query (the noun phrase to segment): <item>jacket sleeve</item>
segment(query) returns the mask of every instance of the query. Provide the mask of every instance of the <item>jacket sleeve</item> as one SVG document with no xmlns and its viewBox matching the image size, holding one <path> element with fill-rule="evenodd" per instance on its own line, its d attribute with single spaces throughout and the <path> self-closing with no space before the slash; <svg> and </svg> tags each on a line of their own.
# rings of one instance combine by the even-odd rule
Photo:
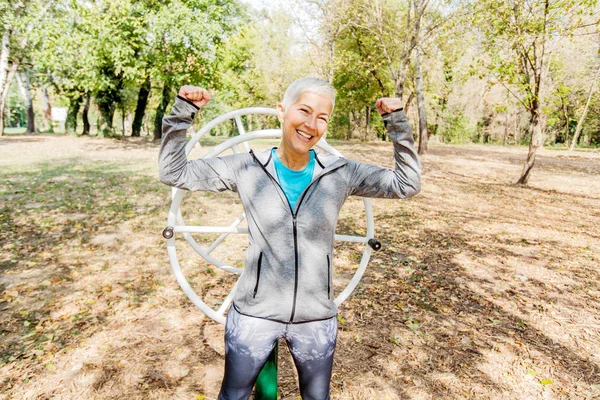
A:
<svg viewBox="0 0 600 400">
<path fill-rule="evenodd" d="M 403 110 L 399 110 L 382 116 L 389 136 L 393 142 L 395 167 L 393 170 L 353 161 L 352 165 L 353 169 L 350 181 L 350 194 L 365 197 L 392 198 L 404 198 L 416 195 L 420 190 L 421 166 L 419 158 L 415 149 L 411 126 Z"/>
<path fill-rule="evenodd" d="M 177 96 L 170 115 L 163 118 L 162 127 L 162 139 L 158 162 L 160 181 L 170 186 L 192 191 L 202 190 L 211 191 L 221 191 L 228 190 L 237 191 L 236 176 L 232 156 L 219 158 L 188 160 L 185 152 L 186 140 L 186 132 L 191 125 L 194 117 L 199 108 L 181 97 Z"/>
</svg>

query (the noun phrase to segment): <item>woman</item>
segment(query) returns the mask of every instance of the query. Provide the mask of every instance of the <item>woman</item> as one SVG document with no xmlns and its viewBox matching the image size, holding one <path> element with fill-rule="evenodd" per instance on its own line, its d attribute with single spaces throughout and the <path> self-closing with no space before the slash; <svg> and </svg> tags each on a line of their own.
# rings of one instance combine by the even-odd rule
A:
<svg viewBox="0 0 600 400">
<path fill-rule="evenodd" d="M 180 90 L 170 116 L 163 119 L 163 137 L 159 157 L 160 180 L 165 184 L 188 190 L 234 191 L 239 194 L 248 221 L 249 241 L 244 268 L 225 326 L 225 374 L 219 396 L 221 400 L 248 399 L 258 374 L 278 339 L 285 338 L 298 371 L 301 396 L 305 399 L 329 399 L 331 373 L 336 340 L 337 322 L 332 281 L 332 262 L 335 230 L 340 210 L 347 197 L 353 195 L 370 197 L 405 198 L 417 194 L 420 189 L 420 163 L 414 147 L 411 127 L 401 107 L 400 99 L 383 97 L 374 104 L 381 115 L 394 147 L 395 171 L 346 159 L 338 156 L 317 154 L 312 148 L 325 133 L 335 103 L 335 91 L 327 82 L 313 78 L 303 78 L 293 82 L 286 91 L 282 102 L 276 106 L 283 133 L 279 147 L 258 153 L 238 154 L 213 159 L 188 161 L 185 154 L 186 134 L 197 111 L 209 102 L 210 96 L 205 89 L 184 85 Z"/>
</svg>

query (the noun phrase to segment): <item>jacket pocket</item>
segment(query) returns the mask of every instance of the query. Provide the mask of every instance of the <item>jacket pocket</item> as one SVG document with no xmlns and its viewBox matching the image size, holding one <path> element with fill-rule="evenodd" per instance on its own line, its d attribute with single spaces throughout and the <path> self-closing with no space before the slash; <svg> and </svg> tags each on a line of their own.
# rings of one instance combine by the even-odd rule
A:
<svg viewBox="0 0 600 400">
<path fill-rule="evenodd" d="M 253 298 L 255 298 L 257 293 L 260 279 L 261 268 L 262 260 L 263 253 L 261 252 L 259 256 L 257 268 L 257 274 L 255 287 L 253 293 Z"/>
<path fill-rule="evenodd" d="M 331 277 L 332 273 L 331 268 L 330 256 L 328 254 L 327 257 L 327 295 L 329 300 L 331 297 Z"/>
</svg>

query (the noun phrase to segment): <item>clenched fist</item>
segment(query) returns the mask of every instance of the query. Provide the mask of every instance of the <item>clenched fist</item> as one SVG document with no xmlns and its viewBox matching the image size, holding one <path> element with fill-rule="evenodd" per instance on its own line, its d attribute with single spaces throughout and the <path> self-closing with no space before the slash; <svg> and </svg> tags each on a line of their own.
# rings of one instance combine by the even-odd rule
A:
<svg viewBox="0 0 600 400">
<path fill-rule="evenodd" d="M 210 100 L 210 95 L 207 90 L 200 87 L 189 85 L 183 85 L 179 90 L 178 95 L 191 102 L 198 107 L 201 108 L 207 104 Z"/>
<path fill-rule="evenodd" d="M 385 98 L 380 98 L 376 101 L 375 106 L 380 114 L 381 115 L 386 113 L 390 113 L 397 110 L 402 108 L 402 103 L 400 99 L 396 98 L 387 97 Z"/>
</svg>

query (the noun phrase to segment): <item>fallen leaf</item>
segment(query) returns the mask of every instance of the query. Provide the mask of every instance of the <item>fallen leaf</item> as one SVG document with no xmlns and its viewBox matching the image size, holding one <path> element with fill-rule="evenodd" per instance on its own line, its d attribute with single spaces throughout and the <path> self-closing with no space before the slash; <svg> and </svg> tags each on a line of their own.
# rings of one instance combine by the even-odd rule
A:
<svg viewBox="0 0 600 400">
<path fill-rule="evenodd" d="M 47 370 L 52 372 L 57 370 L 57 368 L 54 364 L 50 363 L 46 364 L 44 366 Z"/>
</svg>

